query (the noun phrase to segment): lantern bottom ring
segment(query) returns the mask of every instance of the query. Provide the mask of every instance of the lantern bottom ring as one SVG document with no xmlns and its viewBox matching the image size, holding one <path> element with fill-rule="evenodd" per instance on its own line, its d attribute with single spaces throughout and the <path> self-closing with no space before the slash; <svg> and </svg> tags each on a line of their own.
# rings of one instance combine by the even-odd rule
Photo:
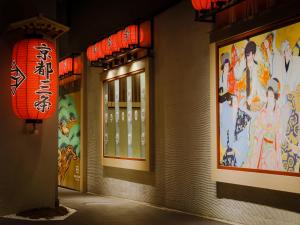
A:
<svg viewBox="0 0 300 225">
<path fill-rule="evenodd" d="M 25 122 L 27 124 L 41 124 L 42 122 L 42 120 L 36 119 L 26 119 Z"/>
</svg>

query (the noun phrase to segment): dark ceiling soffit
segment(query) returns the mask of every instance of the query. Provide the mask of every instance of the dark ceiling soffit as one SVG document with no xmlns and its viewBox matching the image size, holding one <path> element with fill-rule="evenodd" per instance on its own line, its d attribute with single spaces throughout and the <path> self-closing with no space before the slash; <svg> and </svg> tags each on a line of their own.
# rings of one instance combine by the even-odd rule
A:
<svg viewBox="0 0 300 225">
<path fill-rule="evenodd" d="M 212 43 L 226 40 L 242 34 L 259 28 L 265 26 L 278 23 L 281 21 L 286 20 L 300 16 L 299 9 L 300 9 L 300 5 L 291 4 L 289 5 L 280 5 L 280 7 L 274 7 L 270 8 L 263 12 L 254 16 L 250 19 L 246 20 L 241 20 L 240 22 L 228 25 L 226 27 L 215 29 L 210 32 L 210 43 Z"/>
<path fill-rule="evenodd" d="M 183 0 L 177 0 L 170 3 L 162 9 L 156 10 L 151 16 L 147 18 L 143 18 L 135 19 L 132 23 L 128 23 L 124 24 L 120 27 L 115 28 L 113 29 L 109 32 L 104 35 L 99 35 L 99 37 L 94 41 L 90 43 L 88 43 L 90 44 L 83 49 L 85 49 L 89 46 L 94 44 L 100 40 L 101 40 L 108 37 L 109 36 L 128 26 L 132 24 L 137 24 L 150 20 L 151 22 L 151 26 L 155 25 L 154 24 L 153 18 L 158 15 L 166 11 L 170 8 L 180 3 Z M 152 28 L 152 33 L 153 31 L 153 26 Z"/>
</svg>

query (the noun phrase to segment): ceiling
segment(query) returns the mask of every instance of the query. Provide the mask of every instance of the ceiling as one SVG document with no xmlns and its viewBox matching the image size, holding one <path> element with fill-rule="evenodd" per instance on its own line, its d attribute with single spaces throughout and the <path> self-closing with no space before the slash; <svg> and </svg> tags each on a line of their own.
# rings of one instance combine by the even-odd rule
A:
<svg viewBox="0 0 300 225">
<path fill-rule="evenodd" d="M 67 35 L 62 36 L 61 41 L 61 52 L 65 52 L 62 55 L 71 53 L 85 50 L 87 46 L 107 35 L 136 21 L 149 19 L 170 7 L 184 0 L 105 0 L 107 1 L 99 0 L 40 0 L 0 0 L 0 36 L 4 33 L 10 23 L 26 19 L 41 14 L 48 18 L 53 19 L 71 28 Z"/>
<path fill-rule="evenodd" d="M 67 38 L 63 43 L 62 50 L 67 52 L 71 51 L 76 52 L 85 50 L 87 46 L 107 35 L 136 21 L 149 19 L 170 7 L 180 2 L 182 0 L 144 0 L 140 1 L 136 0 L 112 0 L 108 1 L 94 0 L 77 1 L 69 0 L 57 0 L 57 18 L 63 23 L 71 28 Z"/>
</svg>

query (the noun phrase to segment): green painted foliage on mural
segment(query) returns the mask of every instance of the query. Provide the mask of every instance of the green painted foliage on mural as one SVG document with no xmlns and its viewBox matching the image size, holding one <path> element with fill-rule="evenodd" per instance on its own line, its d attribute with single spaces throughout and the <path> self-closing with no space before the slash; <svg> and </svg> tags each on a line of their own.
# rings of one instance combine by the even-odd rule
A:
<svg viewBox="0 0 300 225">
<path fill-rule="evenodd" d="M 59 124 L 58 137 L 58 146 L 60 151 L 64 150 L 67 146 L 71 145 L 73 147 L 73 151 L 75 152 L 78 157 L 80 157 L 80 119 L 79 112 L 77 112 L 76 103 L 75 99 L 70 95 L 65 95 L 59 98 L 59 109 L 58 120 Z"/>
</svg>

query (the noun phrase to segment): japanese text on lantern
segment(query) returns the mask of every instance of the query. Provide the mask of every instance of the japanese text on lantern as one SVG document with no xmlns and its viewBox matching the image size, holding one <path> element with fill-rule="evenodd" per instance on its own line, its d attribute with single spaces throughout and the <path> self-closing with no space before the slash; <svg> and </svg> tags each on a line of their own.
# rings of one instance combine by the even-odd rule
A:
<svg viewBox="0 0 300 225">
<path fill-rule="evenodd" d="M 39 99 L 38 100 L 34 102 L 34 107 L 39 111 L 44 113 L 45 112 L 49 110 L 51 106 L 50 98 L 52 94 L 50 90 L 50 77 L 53 72 L 51 58 L 51 48 L 46 45 L 48 44 L 41 43 L 41 45 L 34 48 L 38 50 L 38 54 L 36 56 L 39 61 L 38 61 L 34 72 L 37 76 L 41 76 L 39 89 L 34 92 L 38 95 L 39 95 Z"/>
</svg>

